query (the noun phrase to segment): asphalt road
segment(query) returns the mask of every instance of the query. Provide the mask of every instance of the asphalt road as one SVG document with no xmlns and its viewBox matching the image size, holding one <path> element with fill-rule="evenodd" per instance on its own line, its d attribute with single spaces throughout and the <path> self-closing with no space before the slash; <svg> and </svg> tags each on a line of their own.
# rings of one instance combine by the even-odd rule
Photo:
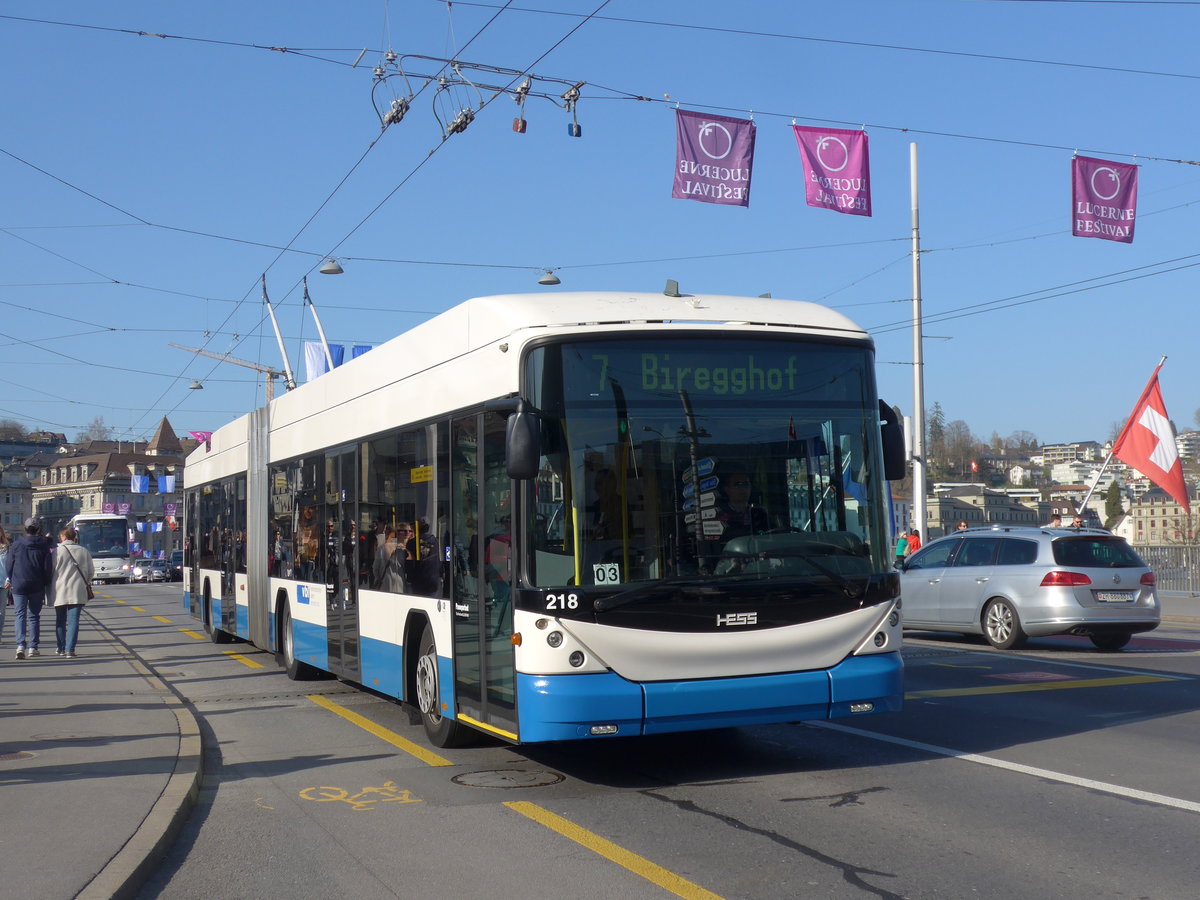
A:
<svg viewBox="0 0 1200 900">
<path fill-rule="evenodd" d="M 1084 638 L 1038 639 L 1022 652 L 999 653 L 980 643 L 916 634 L 907 643 L 905 712 L 834 723 L 800 723 L 651 738 L 515 748 L 499 744 L 434 752 L 404 707 L 336 681 L 289 682 L 268 656 L 244 644 L 212 645 L 181 609 L 179 585 L 132 585 L 105 591 L 121 601 L 88 608 L 194 706 L 209 747 L 207 787 L 175 848 L 139 896 L 147 898 L 286 896 L 293 898 L 491 897 L 962 898 L 1193 898 L 1200 894 L 1200 778 L 1193 760 L 1200 731 L 1200 625 L 1170 624 L 1135 639 L 1124 652 L 1099 654 Z"/>
</svg>

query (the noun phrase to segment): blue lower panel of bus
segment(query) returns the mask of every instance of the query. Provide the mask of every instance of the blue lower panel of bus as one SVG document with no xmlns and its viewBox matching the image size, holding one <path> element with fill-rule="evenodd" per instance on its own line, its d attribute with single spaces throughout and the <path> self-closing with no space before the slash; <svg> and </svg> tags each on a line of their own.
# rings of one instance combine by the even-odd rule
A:
<svg viewBox="0 0 1200 900">
<path fill-rule="evenodd" d="M 183 594 L 182 607 L 184 612 L 191 613 L 191 596 L 190 591 L 184 589 Z"/>
<path fill-rule="evenodd" d="M 292 619 L 292 627 L 295 656 L 297 660 L 314 666 L 325 671 L 329 670 L 328 643 L 326 627 Z"/>
<path fill-rule="evenodd" d="M 732 678 L 636 684 L 612 673 L 588 675 L 533 676 L 517 674 L 521 740 L 526 742 L 566 740 L 592 736 L 591 727 L 617 725 L 616 735 L 652 734 L 786 721 L 833 718 L 850 715 L 850 703 L 872 703 L 872 712 L 898 711 L 901 707 L 903 663 L 898 653 L 849 658 L 830 670 Z"/>
<path fill-rule="evenodd" d="M 393 643 L 365 637 L 360 639 L 362 684 L 373 689 L 399 699 L 403 699 L 403 648 Z"/>
<path fill-rule="evenodd" d="M 235 608 L 235 625 L 237 637 L 238 636 L 249 640 L 249 610 L 247 606 L 237 605 Z"/>
</svg>

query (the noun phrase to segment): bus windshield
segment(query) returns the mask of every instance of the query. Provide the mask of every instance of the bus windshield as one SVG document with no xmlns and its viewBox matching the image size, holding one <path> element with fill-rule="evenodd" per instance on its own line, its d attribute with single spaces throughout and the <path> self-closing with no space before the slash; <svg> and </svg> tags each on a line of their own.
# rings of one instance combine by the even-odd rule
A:
<svg viewBox="0 0 1200 900">
<path fill-rule="evenodd" d="M 549 344 L 533 349 L 527 360 L 527 394 L 544 421 L 541 471 L 531 489 L 527 527 L 532 551 L 526 562 L 530 585 L 541 588 L 572 586 L 625 590 L 663 580 L 721 582 L 814 579 L 841 584 L 888 571 L 886 539 L 887 518 L 871 347 L 858 343 L 734 336 L 730 337 L 650 337 Z"/>
<path fill-rule="evenodd" d="M 79 543 L 89 551 L 93 559 L 120 558 L 129 556 L 127 529 L 127 521 L 123 518 L 98 520 L 75 520 L 75 526 L 79 533 Z"/>
</svg>

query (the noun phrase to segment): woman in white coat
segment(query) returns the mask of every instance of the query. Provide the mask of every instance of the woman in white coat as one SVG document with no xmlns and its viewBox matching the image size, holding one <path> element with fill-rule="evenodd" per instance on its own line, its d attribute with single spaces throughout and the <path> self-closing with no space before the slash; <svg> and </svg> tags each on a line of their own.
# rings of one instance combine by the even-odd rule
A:
<svg viewBox="0 0 1200 900">
<path fill-rule="evenodd" d="M 57 655 L 74 658 L 79 626 L 80 611 L 89 599 L 91 581 L 94 577 L 94 569 L 90 553 L 77 542 L 77 531 L 69 526 L 60 531 L 60 542 L 54 553 L 54 577 L 53 600 L 56 618 Z"/>
</svg>

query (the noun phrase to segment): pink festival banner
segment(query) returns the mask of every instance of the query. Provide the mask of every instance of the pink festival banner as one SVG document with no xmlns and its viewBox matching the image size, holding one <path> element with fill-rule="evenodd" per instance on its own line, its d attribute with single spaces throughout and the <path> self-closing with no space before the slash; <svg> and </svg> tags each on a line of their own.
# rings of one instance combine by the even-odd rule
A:
<svg viewBox="0 0 1200 900">
<path fill-rule="evenodd" d="M 804 168 L 807 205 L 852 215 L 871 216 L 871 206 L 868 140 L 866 131 L 793 126 Z"/>
<path fill-rule="evenodd" d="M 1081 237 L 1102 239 L 1129 243 L 1133 241 L 1136 209 L 1138 178 L 1137 166 L 1075 155 L 1072 160 L 1072 235 Z"/>
<path fill-rule="evenodd" d="M 675 199 L 688 199 L 724 205 L 749 206 L 749 200 L 756 127 L 752 121 L 681 110 L 677 110 L 677 156 L 672 195 Z"/>
</svg>

